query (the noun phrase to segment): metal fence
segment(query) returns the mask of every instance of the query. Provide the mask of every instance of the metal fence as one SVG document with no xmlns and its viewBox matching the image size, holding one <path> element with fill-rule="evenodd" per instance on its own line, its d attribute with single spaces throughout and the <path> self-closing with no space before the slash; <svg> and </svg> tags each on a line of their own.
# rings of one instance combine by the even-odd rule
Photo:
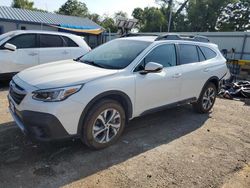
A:
<svg viewBox="0 0 250 188">
<path fill-rule="evenodd" d="M 250 32 L 184 32 L 186 33 L 182 32 L 177 34 L 196 35 L 200 35 L 208 37 L 212 43 L 214 43 L 218 45 L 220 50 L 222 50 L 227 53 L 227 58 L 230 59 L 241 59 L 250 60 Z M 119 37 L 119 35 L 115 33 L 104 33 L 103 36 L 103 43 L 108 42 L 106 41 L 112 40 Z M 168 33 L 163 33 L 158 32 L 154 33 L 141 33 L 144 34 L 157 34 L 159 35 L 166 34 Z"/>
</svg>

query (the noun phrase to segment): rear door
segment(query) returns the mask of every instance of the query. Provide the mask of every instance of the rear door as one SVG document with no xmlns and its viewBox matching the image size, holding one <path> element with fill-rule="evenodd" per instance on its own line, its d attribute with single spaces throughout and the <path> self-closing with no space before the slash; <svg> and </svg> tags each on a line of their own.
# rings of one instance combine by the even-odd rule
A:
<svg viewBox="0 0 250 188">
<path fill-rule="evenodd" d="M 66 48 L 69 53 L 69 57 L 72 59 L 77 58 L 80 56 L 84 55 L 86 52 L 86 50 L 85 50 L 76 43 L 70 38 L 66 36 L 62 36 L 62 37 L 64 41 L 64 44 L 65 50 Z"/>
<path fill-rule="evenodd" d="M 14 72 L 18 72 L 25 69 L 33 66 L 38 65 L 39 55 L 39 51 L 37 41 L 37 35 L 35 34 L 21 34 L 16 36 L 15 36 L 4 43 L 1 47 L 0 53 L 1 69 L 6 73 Z M 15 51 L 11 51 L 4 48 L 5 43 L 9 43 L 16 46 L 16 50 Z"/>
<path fill-rule="evenodd" d="M 68 59 L 72 58 L 71 57 L 71 56 L 69 48 L 65 46 L 63 38 L 59 35 L 44 34 L 40 34 L 39 37 L 39 42 L 40 46 L 39 53 L 39 63 L 41 64 L 56 61 Z"/>
<path fill-rule="evenodd" d="M 205 74 L 206 66 L 207 65 L 206 60 L 203 54 L 200 50 L 198 46 L 189 44 L 180 44 L 178 45 L 179 53 L 179 61 L 180 65 L 179 65 L 182 71 L 182 78 L 183 80 L 181 88 L 181 100 L 189 99 L 191 98 L 198 97 L 204 84 L 207 80 L 209 75 Z"/>
</svg>

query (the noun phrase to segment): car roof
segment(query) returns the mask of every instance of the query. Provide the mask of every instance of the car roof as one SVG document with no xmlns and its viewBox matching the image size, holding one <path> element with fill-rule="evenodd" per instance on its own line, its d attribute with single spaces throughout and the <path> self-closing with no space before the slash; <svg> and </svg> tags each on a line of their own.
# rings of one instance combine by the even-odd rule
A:
<svg viewBox="0 0 250 188">
<path fill-rule="evenodd" d="M 158 36 L 137 36 L 133 37 L 124 37 L 117 39 L 120 40 L 128 40 L 141 41 L 150 42 L 154 42 L 157 37 Z"/>
<path fill-rule="evenodd" d="M 127 40 L 142 41 L 154 43 L 159 43 L 157 44 L 161 43 L 172 42 L 186 44 L 201 45 L 214 47 L 218 46 L 216 44 L 209 42 L 200 42 L 196 41 L 180 40 L 162 40 L 156 41 L 157 37 L 158 36 L 136 36 L 132 37 L 124 37 L 116 39 L 117 40 Z"/>
<path fill-rule="evenodd" d="M 21 34 L 31 33 L 44 34 L 49 34 L 60 35 L 71 36 L 75 36 L 75 35 L 68 33 L 53 31 L 37 30 L 14 30 L 16 31 L 12 31 L 8 33 L 16 35 Z"/>
</svg>

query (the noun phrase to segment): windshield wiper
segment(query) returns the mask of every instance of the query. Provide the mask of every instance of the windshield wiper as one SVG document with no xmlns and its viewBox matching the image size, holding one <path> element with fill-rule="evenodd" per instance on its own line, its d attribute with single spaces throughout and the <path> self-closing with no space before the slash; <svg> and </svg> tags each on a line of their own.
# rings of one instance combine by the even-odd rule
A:
<svg viewBox="0 0 250 188">
<path fill-rule="evenodd" d="M 83 55 L 81 56 L 72 60 L 76 61 L 80 61 L 80 59 L 85 55 Z"/>
</svg>

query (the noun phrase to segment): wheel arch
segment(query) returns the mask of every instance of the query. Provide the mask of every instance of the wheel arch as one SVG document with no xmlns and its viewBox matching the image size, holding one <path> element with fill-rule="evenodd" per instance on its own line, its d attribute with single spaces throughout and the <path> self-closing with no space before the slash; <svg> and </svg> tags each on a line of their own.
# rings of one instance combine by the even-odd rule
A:
<svg viewBox="0 0 250 188">
<path fill-rule="evenodd" d="M 132 103 L 130 98 L 128 95 L 121 91 L 115 90 L 111 90 L 113 91 L 107 91 L 100 94 L 93 98 L 87 105 L 84 109 L 81 115 L 78 125 L 77 133 L 80 135 L 82 132 L 82 126 L 86 118 L 86 116 L 89 111 L 92 107 L 94 105 L 97 103 L 101 100 L 106 99 L 112 99 L 120 103 L 123 107 L 125 111 L 126 117 L 126 121 L 127 121 L 132 117 L 133 109 Z"/>
<path fill-rule="evenodd" d="M 200 92 L 199 99 L 201 96 L 201 94 L 204 89 L 207 85 L 207 84 L 211 83 L 215 84 L 217 91 L 218 93 L 219 89 L 219 78 L 217 76 L 213 76 L 209 78 L 205 83 L 201 91 Z"/>
</svg>

